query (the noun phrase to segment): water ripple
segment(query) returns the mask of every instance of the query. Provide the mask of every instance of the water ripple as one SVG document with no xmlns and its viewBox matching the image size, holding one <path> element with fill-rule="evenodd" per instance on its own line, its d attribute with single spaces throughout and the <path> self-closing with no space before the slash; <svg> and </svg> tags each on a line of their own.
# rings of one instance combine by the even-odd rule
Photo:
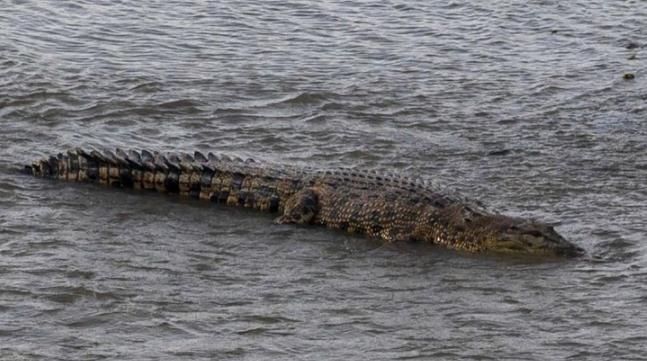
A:
<svg viewBox="0 0 647 361">
<path fill-rule="evenodd" d="M 0 359 L 296 359 L 637 359 L 645 353 L 644 311 L 647 255 L 645 224 L 645 79 L 644 8 L 634 2 L 616 3 L 429 2 L 287 1 L 215 2 L 11 1 L 0 12 L 0 255 L 0 345 Z M 18 173 L 19 166 L 45 154 L 79 146 L 100 148 L 105 146 L 168 151 L 218 151 L 304 165 L 378 168 L 425 177 L 505 212 L 555 222 L 560 232 L 587 249 L 590 256 L 575 262 L 537 262 L 497 257 L 476 257 L 422 245 L 384 245 L 326 230 L 272 226 L 271 217 L 165 197 L 43 182 Z"/>
</svg>

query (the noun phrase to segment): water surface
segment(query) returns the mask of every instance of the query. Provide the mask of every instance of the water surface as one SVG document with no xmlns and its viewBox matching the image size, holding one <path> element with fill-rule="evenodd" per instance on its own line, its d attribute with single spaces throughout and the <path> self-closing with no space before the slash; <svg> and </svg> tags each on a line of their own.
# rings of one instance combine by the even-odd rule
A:
<svg viewBox="0 0 647 361">
<path fill-rule="evenodd" d="M 0 358 L 9 360 L 298 359 L 440 359 L 447 360 L 644 359 L 647 349 L 647 247 L 646 243 L 647 105 L 647 6 L 641 1 L 534 2 L 504 1 L 494 4 L 446 2 L 280 1 L 215 2 L 25 1 L 7 1 L 0 13 L 0 242 Z M 109 146 L 166 151 L 216 151 L 299 165 L 361 167 L 422 176 L 509 214 L 554 222 L 559 232 L 588 251 L 584 259 L 551 262 L 467 255 L 420 244 L 387 245 L 322 229 L 273 225 L 266 215 L 171 197 L 55 183 L 17 174 L 14 169 L 41 156 L 78 146 Z M 624 73 L 635 73 L 634 80 L 623 80 Z"/>
</svg>

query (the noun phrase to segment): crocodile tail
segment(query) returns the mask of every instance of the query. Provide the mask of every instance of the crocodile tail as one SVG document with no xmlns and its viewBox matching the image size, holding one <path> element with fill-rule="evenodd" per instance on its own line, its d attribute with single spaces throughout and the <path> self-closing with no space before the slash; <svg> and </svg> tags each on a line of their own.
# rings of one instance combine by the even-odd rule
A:
<svg viewBox="0 0 647 361">
<path fill-rule="evenodd" d="M 136 152 L 126 153 L 117 148 L 116 154 L 109 151 L 100 152 L 95 150 L 88 151 L 79 148 L 35 161 L 31 165 L 25 166 L 25 171 L 37 177 L 53 179 L 64 181 L 87 183 L 98 183 L 114 187 L 135 188 L 135 183 L 141 183 L 141 161 L 135 157 Z"/>
<path fill-rule="evenodd" d="M 126 152 L 118 148 L 113 152 L 108 150 L 100 151 L 94 150 L 88 151 L 78 148 L 70 151 L 36 161 L 25 167 L 25 171 L 37 177 L 47 178 L 73 182 L 90 183 L 97 183 L 109 187 L 154 190 L 164 193 L 179 193 L 197 198 L 200 191 L 201 172 L 196 171 L 193 157 L 187 155 L 181 159 L 174 155 L 164 155 L 160 153 L 143 150 L 139 152 L 132 150 Z"/>
<path fill-rule="evenodd" d="M 267 173 L 261 168 L 246 168 L 241 160 L 233 161 L 226 157 L 218 158 L 197 152 L 192 155 L 187 153 L 165 154 L 143 150 L 139 152 L 118 150 L 112 151 L 83 150 L 79 148 L 38 160 L 25 167 L 25 171 L 37 177 L 47 178 L 70 182 L 95 183 L 108 187 L 153 190 L 163 193 L 173 193 L 192 198 L 258 209 L 263 211 L 276 212 L 282 208 L 281 200 L 296 192 L 299 183 L 291 178 L 284 179 Z"/>
<path fill-rule="evenodd" d="M 76 150 L 71 150 L 64 154 L 60 153 L 55 156 L 50 156 L 34 162 L 32 164 L 25 167 L 25 171 L 37 177 L 74 181 L 78 181 L 79 170 L 87 168 L 84 161 L 84 157 L 81 150 L 74 149 Z"/>
</svg>

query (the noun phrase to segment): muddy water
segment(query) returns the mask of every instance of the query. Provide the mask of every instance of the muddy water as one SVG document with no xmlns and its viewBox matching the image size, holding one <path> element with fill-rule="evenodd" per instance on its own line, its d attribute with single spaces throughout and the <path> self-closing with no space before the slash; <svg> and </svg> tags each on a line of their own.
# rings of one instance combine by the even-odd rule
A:
<svg viewBox="0 0 647 361">
<path fill-rule="evenodd" d="M 493 4 L 429 1 L 425 3 L 333 1 L 161 2 L 53 1 L 8 1 L 0 12 L 0 223 L 0 358 L 9 360 L 282 359 L 453 359 L 506 360 L 585 359 L 644 359 L 647 349 L 647 220 L 646 202 L 647 6 L 642 2 L 500 2 Z M 587 257 L 578 260 L 539 262 L 532 260 L 473 256 L 419 244 L 387 245 L 321 229 L 271 225 L 271 216 L 169 197 L 53 183 L 20 175 L 14 169 L 38 157 L 77 146 L 110 146 L 167 151 L 218 151 L 310 166 L 353 166 L 420 175 L 507 213 L 553 222 L 562 234 L 587 250 Z"/>
</svg>

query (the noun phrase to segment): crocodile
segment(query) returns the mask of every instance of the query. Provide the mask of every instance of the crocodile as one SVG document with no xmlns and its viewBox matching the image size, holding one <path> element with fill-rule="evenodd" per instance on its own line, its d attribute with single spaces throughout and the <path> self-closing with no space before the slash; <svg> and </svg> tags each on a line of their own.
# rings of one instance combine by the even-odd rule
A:
<svg viewBox="0 0 647 361">
<path fill-rule="evenodd" d="M 425 242 L 457 250 L 478 253 L 508 253 L 547 256 L 574 257 L 584 253 L 583 249 L 568 241 L 554 230 L 551 225 L 539 221 L 505 215 L 490 210 L 481 204 L 443 191 L 425 181 L 394 174 L 351 168 L 325 169 L 292 166 L 210 153 L 165 153 L 129 150 L 86 150 L 78 148 L 43 158 L 25 166 L 25 171 L 34 176 L 72 182 L 97 183 L 108 187 L 137 189 L 175 194 L 191 198 L 249 208 L 277 215 L 275 222 L 281 224 L 319 225 L 382 240 L 386 242 L 416 241 Z"/>
</svg>

